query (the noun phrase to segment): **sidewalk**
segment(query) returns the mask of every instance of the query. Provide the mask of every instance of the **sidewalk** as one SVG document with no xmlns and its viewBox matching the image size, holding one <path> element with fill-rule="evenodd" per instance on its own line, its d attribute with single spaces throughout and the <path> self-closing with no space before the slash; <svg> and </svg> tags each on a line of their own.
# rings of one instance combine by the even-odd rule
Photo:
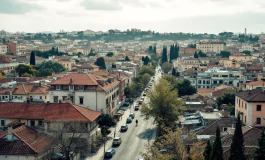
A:
<svg viewBox="0 0 265 160">
<path fill-rule="evenodd" d="M 96 153 L 89 153 L 85 159 L 86 160 L 103 160 L 104 152 L 104 144 L 102 144 L 99 149 Z M 130 105 L 126 111 L 124 111 L 124 115 L 121 117 L 120 121 L 117 122 L 116 131 L 116 137 L 119 136 L 121 125 L 122 125 L 126 124 L 126 120 L 130 113 Z M 106 140 L 107 138 L 105 145 L 105 151 L 107 151 L 110 147 L 111 149 L 112 144 L 113 136 L 114 138 L 115 127 L 110 127 L 112 128 L 108 128 L 112 131 L 111 132 L 107 137 Z M 132 107 L 132 111 L 133 110 L 135 103 L 133 103 L 131 107 Z"/>
</svg>

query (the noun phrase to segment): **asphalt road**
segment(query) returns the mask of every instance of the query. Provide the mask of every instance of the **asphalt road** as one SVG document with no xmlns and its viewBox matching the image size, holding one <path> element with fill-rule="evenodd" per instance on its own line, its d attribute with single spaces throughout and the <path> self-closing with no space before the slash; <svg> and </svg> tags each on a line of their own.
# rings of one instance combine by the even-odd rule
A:
<svg viewBox="0 0 265 160">
<path fill-rule="evenodd" d="M 121 137 L 122 141 L 121 145 L 116 147 L 111 147 L 115 149 L 116 153 L 111 160 L 137 160 L 141 158 L 141 153 L 145 152 L 147 147 L 153 142 L 156 135 L 156 127 L 153 123 L 153 119 L 145 120 L 141 116 L 141 115 L 140 111 L 132 111 L 135 113 L 135 117 L 132 122 L 132 123 L 128 124 L 128 128 L 127 132 L 123 132 L 118 135 L 118 137 Z M 157 73 L 155 77 L 155 82 L 156 84 L 161 76 L 161 73 Z M 135 123 L 136 118 L 138 121 L 138 126 L 136 126 L 136 121 Z M 148 98 L 146 97 L 144 102 L 148 102 Z M 151 88 L 153 89 L 154 84 Z"/>
</svg>

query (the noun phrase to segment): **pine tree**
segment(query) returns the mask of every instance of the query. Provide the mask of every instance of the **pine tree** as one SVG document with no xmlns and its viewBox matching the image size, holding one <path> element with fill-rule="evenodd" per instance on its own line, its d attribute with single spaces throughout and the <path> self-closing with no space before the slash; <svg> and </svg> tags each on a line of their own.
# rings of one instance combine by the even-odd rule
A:
<svg viewBox="0 0 265 160">
<path fill-rule="evenodd" d="M 125 58 L 125 61 L 130 61 L 129 57 L 127 55 Z"/>
<path fill-rule="evenodd" d="M 30 57 L 30 65 L 36 65 L 35 54 L 34 50 L 33 52 L 32 50 Z"/>
<path fill-rule="evenodd" d="M 210 140 L 208 140 L 207 145 L 205 149 L 203 154 L 204 156 L 204 160 L 211 160 L 211 156 L 212 148 Z"/>
<path fill-rule="evenodd" d="M 259 142 L 259 148 L 255 150 L 254 157 L 253 155 L 254 159 L 255 160 L 265 160 L 265 135 L 264 131 L 265 129 L 264 127 L 261 133 L 261 136 L 260 136 L 258 144 Z"/>
<path fill-rule="evenodd" d="M 214 141 L 212 150 L 211 155 L 211 160 L 223 160 L 223 152 L 221 139 L 219 126 L 218 128 L 217 126 L 216 132 L 216 136 Z"/>
<path fill-rule="evenodd" d="M 194 57 L 195 58 L 199 58 L 199 56 L 195 50 Z"/>
<path fill-rule="evenodd" d="M 229 160 L 245 160 L 244 149 L 244 140 L 242 132 L 242 123 L 240 119 L 240 114 L 238 114 L 237 119 L 236 126 L 233 138 L 230 149 L 230 155 Z"/>
</svg>

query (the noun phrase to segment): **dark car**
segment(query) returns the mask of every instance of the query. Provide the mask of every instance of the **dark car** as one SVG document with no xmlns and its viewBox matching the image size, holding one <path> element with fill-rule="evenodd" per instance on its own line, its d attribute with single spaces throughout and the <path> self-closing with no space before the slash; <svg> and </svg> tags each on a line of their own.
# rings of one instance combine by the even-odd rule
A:
<svg viewBox="0 0 265 160">
<path fill-rule="evenodd" d="M 130 116 L 133 120 L 135 118 L 135 114 L 134 113 L 130 113 L 129 118 Z"/>
<path fill-rule="evenodd" d="M 143 96 L 146 96 L 146 93 L 144 91 Z"/>
<path fill-rule="evenodd" d="M 128 125 L 122 125 L 121 127 L 121 131 L 124 132 L 128 130 Z"/>
<path fill-rule="evenodd" d="M 132 118 L 130 117 L 128 117 L 126 121 L 126 123 L 131 123 L 132 122 Z"/>
<path fill-rule="evenodd" d="M 126 102 L 122 105 L 125 106 L 129 106 L 131 104 L 128 102 Z"/>
<path fill-rule="evenodd" d="M 135 105 L 135 111 L 138 111 L 139 109 L 139 105 Z"/>
<path fill-rule="evenodd" d="M 106 151 L 104 155 L 105 158 L 112 158 L 114 156 L 115 152 L 115 150 L 114 149 L 110 149 Z"/>
</svg>

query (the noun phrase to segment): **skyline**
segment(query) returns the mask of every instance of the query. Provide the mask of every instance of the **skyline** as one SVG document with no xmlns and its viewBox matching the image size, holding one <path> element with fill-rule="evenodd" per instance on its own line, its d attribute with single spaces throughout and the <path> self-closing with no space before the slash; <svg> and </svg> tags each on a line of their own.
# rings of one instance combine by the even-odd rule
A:
<svg viewBox="0 0 265 160">
<path fill-rule="evenodd" d="M 261 20 L 265 18 L 265 1 L 259 0 L 252 1 L 250 0 L 227 0 L 187 0 L 183 1 L 179 0 L 147 0 L 143 2 L 140 0 L 0 0 L 0 19 L 5 22 L 1 24 L 0 28 L 9 32 L 31 32 L 31 33 L 48 31 L 57 32 L 61 30 L 70 31 L 77 31 L 90 29 L 96 31 L 105 31 L 112 29 L 126 30 L 132 28 L 137 28 L 143 30 L 150 30 L 158 32 L 211 33 L 216 34 L 225 31 L 230 31 L 236 33 L 243 33 L 246 27 L 249 33 L 260 33 L 265 31 L 265 22 Z"/>
</svg>

